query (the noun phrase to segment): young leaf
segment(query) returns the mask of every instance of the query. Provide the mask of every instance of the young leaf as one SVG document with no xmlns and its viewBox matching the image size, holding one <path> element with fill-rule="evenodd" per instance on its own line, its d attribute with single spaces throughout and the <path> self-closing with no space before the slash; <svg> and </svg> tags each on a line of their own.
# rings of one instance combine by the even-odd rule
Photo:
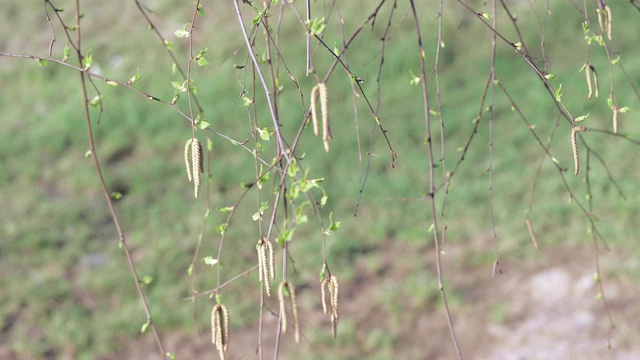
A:
<svg viewBox="0 0 640 360">
<path fill-rule="evenodd" d="M 133 84 L 139 80 L 141 77 L 140 70 L 138 67 L 136 74 L 128 80 L 127 84 L 129 85 Z"/>
<path fill-rule="evenodd" d="M 563 95 L 562 90 L 562 85 L 561 83 L 557 89 L 556 89 L 555 93 L 555 97 L 556 101 L 560 103 Z"/>
</svg>

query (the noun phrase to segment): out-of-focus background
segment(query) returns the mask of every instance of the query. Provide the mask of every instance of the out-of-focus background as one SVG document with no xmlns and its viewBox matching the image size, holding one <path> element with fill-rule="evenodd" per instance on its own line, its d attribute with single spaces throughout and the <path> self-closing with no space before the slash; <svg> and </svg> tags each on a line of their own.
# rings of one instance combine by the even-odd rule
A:
<svg viewBox="0 0 640 360">
<path fill-rule="evenodd" d="M 572 202 L 561 176 L 502 92 L 496 87 L 493 108 L 493 206 L 501 273 L 492 279 L 494 249 L 489 186 L 489 124 L 480 99 L 490 71 L 491 32 L 460 5 L 448 1 L 443 12 L 443 39 L 439 69 L 447 171 L 453 168 L 471 134 L 479 111 L 485 113 L 466 156 L 452 179 L 445 209 L 447 232 L 442 254 L 445 284 L 460 344 L 468 358 L 515 359 L 640 358 L 638 215 L 640 169 L 637 144 L 621 138 L 590 131 L 582 134 L 590 147 L 589 181 L 593 210 L 588 203 L 586 151 L 581 143 L 582 175 L 574 177 L 569 128 L 535 73 L 517 53 L 500 41 L 496 61 L 496 76 L 532 125 L 558 161 L 575 198 Z M 290 278 L 297 286 L 303 340 L 297 346 L 286 333 L 281 348 L 282 358 L 324 359 L 446 359 L 455 357 L 438 290 L 428 201 L 428 169 L 421 87 L 411 83 L 420 71 L 417 41 L 408 2 L 398 1 L 384 45 L 384 63 L 378 84 L 383 42 L 393 3 L 387 0 L 376 19 L 365 26 L 350 47 L 346 59 L 353 73 L 364 79 L 363 89 L 375 107 L 380 90 L 380 117 L 398 157 L 392 169 L 389 150 L 361 96 L 354 99 L 348 74 L 339 67 L 328 82 L 333 138 L 329 155 L 307 127 L 299 152 L 312 177 L 322 177 L 329 200 L 322 216 L 342 222 L 339 230 L 326 239 L 330 266 L 341 281 L 341 316 L 337 340 L 331 338 L 329 318 L 322 314 L 317 278 L 322 262 L 320 229 L 313 213 L 291 242 L 290 253 L 295 269 Z M 146 319 L 90 159 L 84 158 L 88 145 L 78 73 L 53 63 L 41 68 L 35 61 L 0 57 L 0 359 L 159 359 L 151 334 L 139 334 Z M 98 82 L 105 113 L 92 109 L 97 147 L 109 189 L 124 195 L 115 203 L 140 274 L 154 280 L 144 286 L 155 322 L 167 347 L 179 360 L 217 357 L 209 335 L 211 299 L 186 300 L 193 286 L 203 291 L 216 286 L 215 270 L 198 261 L 196 276 L 187 276 L 205 211 L 204 200 L 195 201 L 184 175 L 183 147 L 192 127 L 171 109 L 125 89 Z M 624 65 L 610 65 L 603 47 L 593 42 L 587 60 L 597 69 L 600 97 L 588 100 L 584 73 L 580 71 L 586 56 L 583 5 L 569 1 L 537 2 L 506 1 L 533 56 L 546 59 L 554 88 L 562 85 L 562 100 L 575 116 L 590 114 L 584 126 L 611 130 L 611 111 L 606 103 L 613 83 L 617 103 L 633 110 L 620 116 L 620 131 L 640 140 L 638 120 L 640 73 L 640 13 L 628 2 L 610 2 L 613 17 L 610 55 Z M 83 50 L 93 49 L 93 71 L 124 82 L 140 70 L 137 88 L 169 102 L 173 94 L 172 62 L 132 1 L 116 3 L 82 0 Z M 240 94 L 243 81 L 252 89 L 252 74 L 233 67 L 249 63 L 232 2 L 205 2 L 193 38 L 195 52 L 208 47 L 207 65 L 192 70 L 206 118 L 213 129 L 242 141 L 250 136 L 251 124 Z M 46 56 L 51 36 L 41 2 L 0 2 L 0 52 Z M 224 288 L 223 295 L 232 317 L 229 359 L 253 358 L 257 347 L 259 294 L 257 275 L 252 273 Z M 227 140 L 213 136 L 211 209 L 232 206 L 255 175 L 253 155 Z M 254 265 L 257 224 L 250 217 L 258 208 L 254 191 L 241 204 L 227 232 L 223 256 L 222 280 L 229 279 Z M 273 31 L 279 29 L 280 52 L 307 99 L 316 79 L 304 77 L 305 33 L 291 6 L 276 5 L 269 20 Z M 328 18 L 323 41 L 338 49 L 378 4 L 371 2 L 312 2 L 316 16 Z M 158 30 L 173 43 L 178 61 L 186 67 L 188 41 L 173 34 L 192 18 L 192 3 L 158 0 L 144 2 Z M 307 107 L 280 62 L 280 117 L 284 134 L 291 140 Z M 418 4 L 427 62 L 432 108 L 436 102 L 434 62 L 438 31 L 437 1 Z M 220 236 L 214 229 L 228 216 L 214 211 L 209 218 L 199 258 L 217 255 Z M 594 242 L 588 221 L 576 199 L 593 218 L 609 249 L 599 239 L 597 244 L 606 304 L 597 286 Z M 263 347 L 271 357 L 277 321 L 266 311 Z M 333 59 L 325 49 L 314 44 L 314 66 L 322 77 Z M 519 41 L 506 13 L 500 10 L 499 29 L 510 41 Z M 66 36 L 53 16 L 57 38 L 52 56 L 61 60 Z M 59 0 L 60 16 L 71 26 L 76 4 Z M 257 95 L 258 121 L 267 128 L 270 121 L 262 95 Z M 540 249 L 534 247 L 525 222 L 533 195 L 530 217 Z M 242 3 L 245 26 L 250 27 L 253 9 Z M 598 28 L 593 3 L 586 4 L 593 30 Z M 491 13 L 491 4 L 470 1 L 476 10 Z M 264 32 L 257 32 L 257 52 L 264 51 Z M 268 298 L 266 308 L 277 313 L 277 299 Z M 433 126 L 434 138 L 439 147 L 440 128 Z M 295 10 L 304 13 L 304 2 L 295 1 Z M 176 106 L 188 110 L 185 95 Z M 617 328 L 610 332 L 609 315 Z M 442 190 L 435 199 L 442 206 Z"/>
</svg>

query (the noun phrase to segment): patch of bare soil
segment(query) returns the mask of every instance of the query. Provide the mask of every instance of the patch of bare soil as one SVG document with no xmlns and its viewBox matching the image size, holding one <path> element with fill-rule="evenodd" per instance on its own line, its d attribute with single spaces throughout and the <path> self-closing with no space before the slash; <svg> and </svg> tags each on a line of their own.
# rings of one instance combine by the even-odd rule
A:
<svg viewBox="0 0 640 360">
<path fill-rule="evenodd" d="M 474 252 L 485 251 L 486 247 L 469 244 L 449 245 L 443 258 L 446 277 L 445 281 L 458 340 L 465 359 L 640 359 L 640 286 L 622 275 L 624 254 L 614 252 L 604 253 L 600 260 L 604 275 L 603 283 L 610 316 L 616 328 L 611 330 L 607 313 L 594 278 L 595 267 L 592 247 L 549 247 L 536 251 L 526 258 L 501 258 L 502 273 L 492 279 L 491 266 L 466 266 Z M 313 279 L 307 279 L 311 285 L 298 296 L 313 299 L 301 303 L 303 341 L 297 345 L 293 343 L 291 334 L 284 335 L 281 347 L 282 359 L 389 359 L 452 359 L 457 357 L 451 339 L 444 311 L 436 291 L 423 296 L 424 290 L 403 286 L 423 270 L 426 283 L 433 287 L 435 274 L 433 250 L 421 250 L 410 247 L 397 240 L 391 240 L 354 263 L 358 274 L 341 285 L 341 326 L 338 340 L 330 340 L 329 323 L 319 304 L 319 295 L 313 294 L 318 286 Z M 167 349 L 175 353 L 178 359 L 217 359 L 217 353 L 210 341 L 210 334 L 205 331 L 201 335 L 181 333 L 163 334 Z M 256 324 L 249 328 L 233 330 L 227 359 L 256 359 L 258 329 Z M 122 353 L 102 359 L 160 359 L 150 335 L 134 340 Z M 276 317 L 270 314 L 265 317 L 265 332 L 263 346 L 265 358 L 273 358 L 273 336 L 266 333 L 275 328 Z M 425 254 L 413 264 L 417 251 Z"/>
</svg>

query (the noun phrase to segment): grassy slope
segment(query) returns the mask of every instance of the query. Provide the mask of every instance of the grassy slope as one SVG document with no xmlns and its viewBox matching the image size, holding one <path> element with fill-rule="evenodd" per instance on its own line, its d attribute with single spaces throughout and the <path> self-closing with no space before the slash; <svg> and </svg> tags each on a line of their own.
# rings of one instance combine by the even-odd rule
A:
<svg viewBox="0 0 640 360">
<path fill-rule="evenodd" d="M 0 145 L 1 238 L 0 249 L 0 318 L 3 338 L 21 357 L 92 357 L 94 353 L 111 352 L 137 332 L 145 320 L 90 162 L 82 156 L 88 148 L 76 73 L 51 65 L 41 69 L 29 61 L 0 59 L 2 126 Z M 203 201 L 194 203 L 183 173 L 182 145 L 190 135 L 188 124 L 169 110 L 123 89 L 100 85 L 106 107 L 95 135 L 109 186 L 126 194 L 117 206 L 141 273 L 155 278 L 146 288 L 157 324 L 162 330 L 206 328 L 207 301 L 197 302 L 198 321 L 191 320 L 191 304 L 180 299 L 189 293 L 188 267 L 204 211 Z M 358 157 L 348 76 L 339 69 L 329 83 L 334 135 L 332 155 L 324 155 L 320 141 L 306 131 L 308 143 L 301 146 L 313 176 L 323 176 L 335 217 L 344 223 L 328 245 L 339 273 L 346 281 L 355 271 L 347 266 L 353 257 L 389 238 L 407 242 L 407 254 L 425 244 L 429 219 L 424 201 L 427 163 L 424 148 L 424 125 L 419 87 L 409 85 L 409 71 L 420 71 L 409 17 L 395 27 L 386 49 L 380 114 L 399 157 L 393 170 L 389 166 L 389 152 L 377 132 L 369 176 L 358 218 L 352 218 L 359 190 Z M 121 79 L 129 78 L 139 66 L 144 77 L 137 86 L 166 100 L 172 96 L 170 63 L 130 3 L 123 10 L 92 2 L 86 5 L 85 49 L 93 47 L 96 61 L 106 75 Z M 531 184 L 542 152 L 502 95 L 495 101 L 494 209 L 503 252 L 511 256 L 530 252 L 524 218 Z M 459 8 L 450 8 L 441 70 L 448 168 L 460 157 L 456 150 L 467 140 L 480 105 L 479 99 L 489 68 L 490 34 L 465 14 L 462 27 L 458 28 Z M 227 4 L 209 11 L 197 47 L 209 47 L 209 66 L 194 71 L 201 99 L 213 128 L 243 140 L 249 127 L 232 64 L 244 63 L 246 52 L 227 57 L 242 44 Z M 589 59 L 600 70 L 601 98 L 586 103 L 583 75 L 577 71 L 585 58 L 579 16 L 564 3 L 555 8 L 546 29 L 547 51 L 556 86 L 562 82 L 565 102 L 575 115 L 591 112 L 587 126 L 609 128 L 610 113 L 606 106 L 606 61 L 595 46 Z M 603 234 L 618 246 L 627 246 L 639 229 L 632 216 L 639 197 L 633 190 L 639 174 L 632 163 L 636 147 L 624 141 L 589 132 L 584 137 L 599 151 L 629 198 L 620 202 L 600 165 L 592 165 L 594 199 Z M 491 234 L 488 200 L 488 127 L 484 121 L 463 164 L 453 180 L 447 206 L 450 242 Z M 544 161 L 532 216 L 541 243 L 587 242 L 584 218 L 571 203 L 549 160 Z M 544 139 L 553 129 L 556 117 L 548 95 L 521 59 L 505 46 L 499 45 L 497 75 Z M 238 184 L 254 177 L 252 156 L 220 138 L 214 138 L 212 207 L 230 206 L 242 192 Z M 227 278 L 252 264 L 257 229 L 249 217 L 257 206 L 253 196 L 243 203 L 229 232 L 230 244 L 223 256 Z M 379 39 L 386 19 L 379 18 L 373 33 L 369 26 L 354 44 L 349 59 L 353 72 L 366 78 L 364 89 L 375 102 L 375 80 L 380 59 Z M 8 51 L 44 54 L 49 35 L 35 3 L 33 11 L 14 6 L 15 20 L 39 23 L 33 32 L 0 41 Z M 300 231 L 292 253 L 300 272 L 300 283 L 313 280 L 319 267 L 319 232 L 313 223 Z M 239 295 L 256 288 L 254 278 L 236 283 L 225 292 L 225 301 L 233 305 L 234 327 L 256 320 L 255 298 Z M 628 60 L 640 56 L 632 36 L 637 33 L 637 14 L 613 7 L 616 14 L 614 46 Z M 314 83 L 303 77 L 302 40 L 287 40 L 301 31 L 293 25 L 284 25 L 282 53 L 301 81 L 305 95 Z M 282 120 L 287 132 L 294 131 L 303 110 L 296 89 L 283 75 Z M 161 30 L 167 37 L 189 18 L 190 9 L 177 10 L 164 3 L 157 4 Z M 562 166 L 572 168 L 567 126 L 562 122 L 552 147 Z M 361 98 L 357 102 L 363 150 L 369 147 L 372 120 Z M 637 101 L 616 68 L 614 78 L 619 104 L 638 108 Z M 224 217 L 213 215 L 201 255 L 216 255 L 217 239 L 212 230 Z M 425 15 L 424 29 L 430 68 L 435 44 L 435 19 Z M 349 33 L 364 15 L 358 9 L 342 9 L 355 14 L 344 26 Z M 580 178 L 568 177 L 577 197 L 583 199 L 586 192 Z M 491 266 L 490 254 L 469 255 L 474 265 Z M 624 116 L 623 131 L 638 132 L 633 113 Z M 640 65 L 627 60 L 625 67 L 638 84 Z M 316 66 L 322 74 L 330 59 L 319 49 Z M 324 35 L 329 45 L 341 39 L 334 26 Z M 215 285 L 200 267 L 200 289 Z M 537 48 L 537 29 L 525 39 L 531 48 Z M 261 126 L 268 126 L 267 112 L 260 108 Z M 531 29 L 532 19 L 522 16 L 521 27 Z M 407 8 L 401 6 L 395 19 L 403 16 Z"/>
</svg>

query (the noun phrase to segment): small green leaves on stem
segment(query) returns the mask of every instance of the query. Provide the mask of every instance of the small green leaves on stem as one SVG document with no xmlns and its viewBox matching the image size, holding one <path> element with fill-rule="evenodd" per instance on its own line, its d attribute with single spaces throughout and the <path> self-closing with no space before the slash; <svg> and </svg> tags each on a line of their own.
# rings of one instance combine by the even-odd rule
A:
<svg viewBox="0 0 640 360">
<path fill-rule="evenodd" d="M 329 222 L 330 222 L 328 227 L 325 231 L 326 236 L 327 235 L 331 235 L 332 232 L 338 230 L 340 226 L 340 222 L 339 221 L 335 221 L 335 223 L 332 218 L 332 211 L 329 215 Z"/>
<path fill-rule="evenodd" d="M 63 55 L 62 62 L 66 62 L 68 59 L 70 55 L 70 51 L 68 39 L 67 38 L 63 52 Z"/>
<path fill-rule="evenodd" d="M 320 19 L 316 18 L 312 20 L 307 21 L 305 24 L 309 33 L 314 36 L 321 36 L 321 35 L 325 28 L 326 26 L 325 19 L 324 17 Z"/>
<path fill-rule="evenodd" d="M 201 115 L 197 115 L 196 119 L 195 120 L 195 125 L 201 129 L 203 130 L 207 128 L 210 124 L 203 118 L 202 119 Z"/>
<path fill-rule="evenodd" d="M 190 34 L 188 30 L 187 29 L 191 27 L 191 23 L 187 23 L 183 25 L 183 28 L 176 31 L 174 33 L 177 37 L 181 38 L 185 37 L 183 38 L 189 37 Z"/>
<path fill-rule="evenodd" d="M 211 256 L 207 256 L 201 259 L 204 264 L 212 267 L 217 265 L 218 264 L 218 260 L 215 258 Z"/>
<path fill-rule="evenodd" d="M 410 75 L 411 79 L 410 80 L 410 85 L 419 85 L 421 81 L 421 77 L 415 75 L 412 71 L 413 70 L 409 70 Z"/>
<path fill-rule="evenodd" d="M 90 68 L 93 63 L 92 54 L 92 49 L 89 49 L 86 54 L 82 59 L 83 71 L 86 71 L 90 69 Z"/>
<path fill-rule="evenodd" d="M 556 88 L 555 95 L 555 100 L 559 103 L 563 102 L 562 101 L 562 95 L 563 97 L 562 89 L 562 85 L 561 83 L 557 89 Z"/>
<path fill-rule="evenodd" d="M 89 101 L 89 105 L 93 107 L 98 107 L 102 104 L 101 97 L 100 95 L 95 95 L 93 99 Z"/>
<path fill-rule="evenodd" d="M 280 233 L 276 239 L 276 242 L 281 245 L 283 245 L 287 242 L 292 240 L 295 231 L 296 230 L 288 228 L 290 229 L 286 229 Z"/>
<path fill-rule="evenodd" d="M 150 321 L 148 321 L 144 323 L 141 328 L 140 333 L 145 334 L 148 329 L 148 328 L 150 325 Z"/>
<path fill-rule="evenodd" d="M 587 115 L 583 115 L 578 117 L 574 119 L 574 122 L 580 122 L 586 120 L 590 115 L 590 113 L 585 114 Z"/>
<path fill-rule="evenodd" d="M 131 85 L 137 82 L 141 77 L 140 70 L 138 67 L 136 74 L 127 81 L 127 85 Z"/>
<path fill-rule="evenodd" d="M 205 59 L 204 55 L 208 50 L 208 48 L 204 48 L 206 49 L 201 50 L 195 58 L 194 56 L 194 59 L 199 66 L 204 66 L 208 64 L 207 60 Z"/>
</svg>

